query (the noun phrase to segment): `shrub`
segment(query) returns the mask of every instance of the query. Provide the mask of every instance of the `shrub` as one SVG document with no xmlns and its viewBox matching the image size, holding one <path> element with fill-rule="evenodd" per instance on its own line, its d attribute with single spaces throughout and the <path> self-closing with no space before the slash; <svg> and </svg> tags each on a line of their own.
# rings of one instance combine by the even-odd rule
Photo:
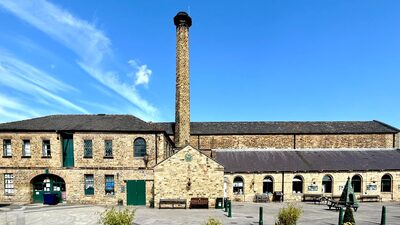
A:
<svg viewBox="0 0 400 225">
<path fill-rule="evenodd" d="M 222 225 L 222 223 L 218 220 L 213 218 L 209 218 L 205 225 Z"/>
<path fill-rule="evenodd" d="M 356 224 L 354 218 L 352 209 L 350 207 L 346 207 L 346 210 L 345 211 L 343 221 L 345 225 L 346 223 L 351 225 L 355 225 Z"/>
<path fill-rule="evenodd" d="M 101 213 L 100 217 L 99 224 L 108 225 L 130 225 L 133 223 L 135 210 L 128 210 L 130 209 L 126 208 L 123 210 L 117 210 L 113 207 L 110 209 L 108 209 Z"/>
<path fill-rule="evenodd" d="M 276 219 L 276 225 L 295 225 L 297 221 L 300 217 L 302 213 L 302 209 L 299 207 L 297 207 L 293 204 L 288 204 L 287 207 L 281 208 Z"/>
</svg>

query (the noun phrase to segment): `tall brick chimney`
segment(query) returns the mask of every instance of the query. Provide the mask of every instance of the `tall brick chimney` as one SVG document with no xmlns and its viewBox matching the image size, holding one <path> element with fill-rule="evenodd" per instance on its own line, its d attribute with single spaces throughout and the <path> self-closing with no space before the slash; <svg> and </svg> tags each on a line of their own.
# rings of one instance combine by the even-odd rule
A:
<svg viewBox="0 0 400 225">
<path fill-rule="evenodd" d="M 174 18 L 174 23 L 176 27 L 176 91 L 175 134 L 174 138 L 175 140 L 175 144 L 177 148 L 182 148 L 189 144 L 190 134 L 190 95 L 189 72 L 189 28 L 192 24 L 192 20 L 190 16 L 185 12 L 179 12 Z"/>
</svg>

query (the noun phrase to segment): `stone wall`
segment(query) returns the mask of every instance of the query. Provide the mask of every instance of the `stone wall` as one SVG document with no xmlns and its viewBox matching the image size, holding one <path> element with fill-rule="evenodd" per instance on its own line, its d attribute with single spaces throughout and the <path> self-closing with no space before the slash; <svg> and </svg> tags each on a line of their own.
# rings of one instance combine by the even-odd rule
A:
<svg viewBox="0 0 400 225">
<path fill-rule="evenodd" d="M 222 166 L 210 158 L 201 153 L 197 150 L 189 146 L 187 146 L 168 159 L 158 165 L 154 169 L 154 194 L 155 206 L 158 207 L 160 199 L 186 199 L 189 206 L 191 197 L 204 197 L 209 198 L 209 206 L 212 207 L 215 205 L 215 199 L 219 197 L 223 197 L 223 184 L 224 174 Z"/>
<path fill-rule="evenodd" d="M 91 167 L 96 168 L 125 167 L 133 168 L 146 167 L 142 157 L 134 157 L 134 150 L 133 143 L 136 138 L 140 137 L 146 139 L 147 153 L 149 157 L 148 167 L 152 167 L 170 155 L 172 151 L 172 145 L 164 134 L 132 134 L 110 133 L 82 133 L 76 132 L 73 137 L 74 147 L 74 167 L 81 167 L 86 168 Z M 50 168 L 63 168 L 62 137 L 56 133 L 0 133 L 1 152 L 3 155 L 3 146 L 2 148 L 3 139 L 11 139 L 12 153 L 12 157 L 4 157 L 0 158 L 0 167 L 20 167 L 25 168 L 29 167 Z M 92 144 L 93 158 L 84 158 L 84 152 L 83 143 L 86 138 L 92 140 Z M 50 140 L 51 146 L 51 157 L 48 158 L 42 157 L 42 140 Z M 105 148 L 104 140 L 112 140 L 113 158 L 104 158 Z M 22 146 L 23 140 L 30 140 L 31 157 L 23 157 L 22 152 Z"/>
<path fill-rule="evenodd" d="M 123 200 L 124 204 L 126 204 L 126 180 L 146 180 L 146 205 L 149 205 L 153 197 L 153 170 L 117 170 L 95 169 L 90 170 L 74 169 L 49 169 L 48 173 L 56 175 L 64 179 L 66 186 L 66 199 L 67 203 L 76 204 L 93 204 L 116 205 L 119 199 Z M 32 201 L 33 187 L 31 183 L 32 179 L 38 175 L 44 174 L 45 170 L 33 169 L 0 169 L 0 202 L 29 203 Z M 14 195 L 9 196 L 4 194 L 4 173 L 13 173 L 14 177 Z M 85 195 L 84 188 L 84 174 L 94 174 L 94 195 Z M 114 175 L 115 187 L 115 195 L 105 195 L 105 175 Z"/>
<path fill-rule="evenodd" d="M 248 148 L 265 149 L 292 149 L 329 148 L 393 148 L 393 143 L 398 145 L 398 141 L 393 139 L 393 134 L 319 134 L 311 135 L 313 134 L 297 135 L 290 134 L 288 135 L 192 135 L 190 138 L 190 144 L 194 147 L 200 150 L 215 149 L 244 149 Z"/>
<path fill-rule="evenodd" d="M 302 194 L 292 193 L 292 180 L 297 174 L 303 178 L 303 193 L 310 194 L 322 194 L 322 180 L 325 175 L 330 175 L 333 179 L 333 188 L 332 193 L 324 193 L 328 196 L 340 196 L 348 177 L 352 177 L 357 174 L 362 176 L 362 188 L 361 193 L 356 193 L 357 197 L 362 194 L 369 195 L 380 195 L 384 201 L 389 201 L 393 200 L 398 201 L 400 200 L 400 171 L 389 171 L 375 172 L 371 171 L 369 172 L 324 172 L 318 173 L 314 172 L 290 173 L 280 173 L 230 174 L 225 174 L 226 187 L 226 195 L 231 199 L 238 201 L 246 201 L 250 202 L 254 200 L 254 196 L 263 192 L 263 179 L 267 176 L 271 176 L 273 179 L 273 191 L 282 191 L 283 188 L 285 202 L 286 201 L 300 201 L 302 198 Z M 244 193 L 241 195 L 237 195 L 233 194 L 233 179 L 237 176 L 244 178 Z M 389 174 L 392 178 L 392 192 L 381 192 L 381 179 L 384 174 Z M 367 185 L 376 185 L 376 190 L 367 190 Z M 310 186 L 317 186 L 318 190 L 316 191 L 312 191 L 307 188 Z"/>
</svg>

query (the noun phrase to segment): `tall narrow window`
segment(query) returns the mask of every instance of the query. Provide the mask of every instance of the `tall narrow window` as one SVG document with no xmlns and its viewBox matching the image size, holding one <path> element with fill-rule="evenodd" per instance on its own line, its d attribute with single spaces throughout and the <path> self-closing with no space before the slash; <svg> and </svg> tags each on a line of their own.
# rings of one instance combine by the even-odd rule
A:
<svg viewBox="0 0 400 225">
<path fill-rule="evenodd" d="M 112 140 L 105 140 L 105 157 L 112 157 L 113 155 L 112 144 Z"/>
<path fill-rule="evenodd" d="M 292 189 L 293 193 L 303 193 L 303 179 L 302 177 L 297 175 L 297 176 L 294 177 L 292 181 Z"/>
<path fill-rule="evenodd" d="M 4 139 L 3 142 L 3 156 L 11 156 L 12 154 L 11 144 L 11 140 L 9 139 Z"/>
<path fill-rule="evenodd" d="M 384 174 L 386 175 L 382 176 L 381 181 L 381 192 L 392 192 L 392 179 L 390 175 L 388 174 Z"/>
<path fill-rule="evenodd" d="M 323 192 L 326 193 L 332 193 L 332 177 L 330 175 L 326 175 L 323 177 L 322 184 Z"/>
<path fill-rule="evenodd" d="M 354 192 L 360 193 L 361 192 L 362 180 L 361 176 L 359 175 L 354 175 L 351 180 L 351 184 Z"/>
<path fill-rule="evenodd" d="M 114 185 L 115 187 L 114 180 L 114 175 L 105 175 L 105 194 L 108 195 L 114 195 L 115 191 L 114 193 Z"/>
<path fill-rule="evenodd" d="M 43 140 L 42 147 L 43 156 L 46 157 L 50 157 L 51 155 L 51 149 L 50 140 Z"/>
<path fill-rule="evenodd" d="M 235 177 L 233 181 L 233 194 L 237 194 L 236 195 L 240 194 L 244 194 L 244 185 L 243 178 L 238 176 L 239 177 Z"/>
<path fill-rule="evenodd" d="M 94 175 L 92 174 L 86 174 L 84 175 L 85 183 L 85 195 L 94 195 Z"/>
<path fill-rule="evenodd" d="M 29 157 L 30 155 L 31 157 L 30 141 L 31 140 L 23 140 L 22 150 L 23 156 Z"/>
<path fill-rule="evenodd" d="M 87 158 L 92 158 L 92 140 L 84 140 L 84 157 Z"/>
<path fill-rule="evenodd" d="M 4 185 L 5 195 L 13 195 L 14 193 L 14 182 L 13 184 L 14 177 L 12 173 L 5 173 L 4 176 Z"/>
<path fill-rule="evenodd" d="M 145 156 L 146 152 L 146 141 L 142 138 L 137 138 L 136 140 L 135 138 L 134 145 L 134 157 L 141 157 Z"/>
</svg>

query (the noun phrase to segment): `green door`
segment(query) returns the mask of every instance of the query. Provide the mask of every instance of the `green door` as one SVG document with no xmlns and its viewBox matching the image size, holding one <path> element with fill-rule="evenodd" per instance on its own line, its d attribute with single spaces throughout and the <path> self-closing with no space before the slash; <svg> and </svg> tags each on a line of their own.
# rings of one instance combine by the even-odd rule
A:
<svg viewBox="0 0 400 225">
<path fill-rule="evenodd" d="M 143 180 L 128 180 L 127 183 L 127 205 L 146 205 L 146 196 L 145 181 Z"/>
<path fill-rule="evenodd" d="M 74 165 L 74 154 L 73 145 L 73 141 L 72 137 L 70 138 L 64 138 L 63 141 L 63 166 L 66 167 L 73 167 Z"/>
</svg>

